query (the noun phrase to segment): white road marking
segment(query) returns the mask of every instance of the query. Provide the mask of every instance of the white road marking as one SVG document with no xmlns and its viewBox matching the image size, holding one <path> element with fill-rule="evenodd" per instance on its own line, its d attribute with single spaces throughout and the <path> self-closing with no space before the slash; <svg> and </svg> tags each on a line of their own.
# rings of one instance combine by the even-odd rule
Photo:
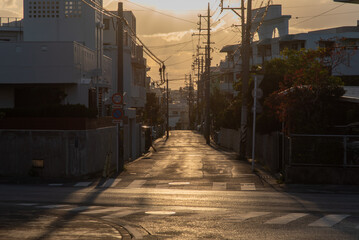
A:
<svg viewBox="0 0 359 240">
<path fill-rule="evenodd" d="M 134 210 L 125 210 L 117 212 L 101 217 L 105 219 L 110 218 L 118 218 L 130 215 L 136 213 L 140 212 L 137 210 L 138 211 Z"/>
<path fill-rule="evenodd" d="M 145 214 L 152 215 L 175 215 L 176 213 L 177 212 L 169 211 L 149 211 L 145 212 Z"/>
<path fill-rule="evenodd" d="M 251 218 L 253 218 L 266 215 L 271 213 L 269 212 L 247 212 L 249 213 L 245 213 L 234 216 L 229 218 L 228 220 L 231 222 L 241 222 Z"/>
<path fill-rule="evenodd" d="M 106 188 L 110 187 L 114 187 L 122 180 L 120 179 L 115 179 L 111 178 L 107 180 L 106 180 L 101 187 L 105 187 Z"/>
<path fill-rule="evenodd" d="M 146 180 L 134 180 L 132 183 L 127 186 L 127 188 L 141 188 L 143 184 L 144 185 L 146 182 Z"/>
<path fill-rule="evenodd" d="M 227 188 L 227 183 L 223 182 L 213 182 L 212 190 L 226 190 Z"/>
<path fill-rule="evenodd" d="M 309 226 L 316 227 L 331 227 L 340 222 L 346 218 L 350 216 L 351 215 L 343 215 L 331 214 L 329 215 L 325 215 L 327 216 L 323 217 L 316 221 L 310 224 L 309 225 Z"/>
<path fill-rule="evenodd" d="M 87 187 L 93 182 L 78 182 L 78 183 L 73 186 L 75 187 Z"/>
<path fill-rule="evenodd" d="M 264 223 L 267 224 L 287 224 L 298 219 L 303 217 L 309 214 L 303 213 L 290 213 L 290 214 L 272 219 Z"/>
<path fill-rule="evenodd" d="M 61 183 L 55 183 L 53 184 L 48 184 L 48 186 L 53 186 L 54 187 L 59 186 L 63 186 L 63 184 Z"/>
<path fill-rule="evenodd" d="M 43 208 L 50 209 L 59 208 L 66 207 L 69 205 L 47 205 L 43 206 L 37 206 L 37 208 Z"/>
<path fill-rule="evenodd" d="M 111 212 L 120 211 L 125 209 L 127 208 L 121 207 L 111 207 L 107 208 L 100 209 L 87 211 L 83 212 L 86 214 L 98 214 Z"/>
<path fill-rule="evenodd" d="M 135 228 L 128 225 L 125 225 L 124 228 L 128 230 L 134 237 L 136 239 L 143 239 L 144 235 L 139 231 Z"/>
<path fill-rule="evenodd" d="M 256 189 L 256 188 L 254 183 L 242 183 L 240 184 L 241 186 L 241 190 L 244 191 L 242 190 L 247 191 L 255 191 Z"/>
<path fill-rule="evenodd" d="M 20 203 L 16 205 L 23 206 L 34 206 L 39 204 L 36 203 Z"/>
<path fill-rule="evenodd" d="M 170 184 L 168 185 L 177 186 L 186 185 L 190 185 L 190 182 L 171 182 L 167 184 Z"/>
</svg>

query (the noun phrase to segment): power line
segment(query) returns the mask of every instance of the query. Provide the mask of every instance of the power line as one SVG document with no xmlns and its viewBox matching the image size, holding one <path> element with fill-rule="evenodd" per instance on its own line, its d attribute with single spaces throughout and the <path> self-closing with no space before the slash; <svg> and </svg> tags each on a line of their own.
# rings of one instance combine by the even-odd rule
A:
<svg viewBox="0 0 359 240">
<path fill-rule="evenodd" d="M 304 20 L 299 22 L 292 25 L 290 26 L 293 26 L 309 21 L 313 19 L 321 16 L 332 11 L 334 11 L 334 10 L 339 8 L 345 5 L 345 3 L 341 4 L 340 5 L 330 9 L 319 14 L 309 18 L 309 19 Z"/>
<path fill-rule="evenodd" d="M 129 3 L 143 8 L 162 15 L 172 18 L 183 21 L 193 24 L 197 24 L 195 22 L 188 20 L 182 18 L 176 17 L 172 15 L 167 14 L 144 6 L 130 1 L 128 0 L 124 0 Z"/>
<path fill-rule="evenodd" d="M 330 16 L 341 15 L 345 14 L 358 13 L 358 11 L 350 11 L 348 12 L 335 13 L 329 14 L 325 14 L 321 16 Z M 295 19 L 305 18 L 309 18 L 314 16 L 304 16 L 302 17 L 295 17 Z"/>
<path fill-rule="evenodd" d="M 164 45 L 150 46 L 148 46 L 154 49 L 167 48 L 178 46 L 191 42 L 192 40 L 188 41 L 175 44 Z"/>
<path fill-rule="evenodd" d="M 166 66 L 172 66 L 184 63 L 190 61 L 194 60 L 192 59 L 193 58 L 182 61 L 171 64 L 167 64 Z"/>
<path fill-rule="evenodd" d="M 126 25 L 138 42 L 140 42 L 144 49 L 146 54 L 150 56 L 153 60 L 163 67 L 162 65 L 164 65 L 164 61 L 163 61 L 160 59 L 154 54 L 152 52 L 142 41 L 137 35 L 136 33 L 131 27 L 127 21 L 127 20 L 102 7 L 101 5 L 92 0 L 89 0 L 90 2 L 94 4 L 95 5 L 92 5 L 85 0 L 81 0 L 81 1 L 95 10 L 107 16 L 116 18 Z"/>
<path fill-rule="evenodd" d="M 181 52 L 190 42 L 193 42 L 193 37 L 192 40 L 186 43 L 183 47 L 178 50 L 177 51 L 177 52 Z M 174 56 L 174 54 L 171 55 L 164 60 L 164 62 L 165 62 L 170 59 L 170 58 Z"/>
</svg>

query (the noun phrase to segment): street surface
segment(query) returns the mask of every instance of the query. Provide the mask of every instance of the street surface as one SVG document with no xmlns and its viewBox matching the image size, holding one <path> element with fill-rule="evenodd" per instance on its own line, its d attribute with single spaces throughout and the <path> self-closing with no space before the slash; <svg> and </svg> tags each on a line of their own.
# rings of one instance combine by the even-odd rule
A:
<svg viewBox="0 0 359 240">
<path fill-rule="evenodd" d="M 359 191 L 340 191 L 340 186 L 328 191 L 321 191 L 320 186 L 301 186 L 283 189 L 268 176 L 252 173 L 249 163 L 237 160 L 235 153 L 206 145 L 203 136 L 193 131 L 172 131 L 169 139 L 160 141 L 156 146 L 157 151 L 147 155 L 127 165 L 125 171 L 116 178 L 77 182 L 51 182 L 39 184 L 0 184 L 0 240 L 21 239 L 197 239 L 283 239 L 316 239 L 359 239 Z"/>
</svg>

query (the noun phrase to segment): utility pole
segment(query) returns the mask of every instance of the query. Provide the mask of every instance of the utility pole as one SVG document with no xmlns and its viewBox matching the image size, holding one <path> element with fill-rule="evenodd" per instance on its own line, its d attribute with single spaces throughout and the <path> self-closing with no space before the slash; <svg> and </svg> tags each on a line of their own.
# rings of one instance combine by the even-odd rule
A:
<svg viewBox="0 0 359 240">
<path fill-rule="evenodd" d="M 211 44 L 210 39 L 211 22 L 210 19 L 211 18 L 210 13 L 210 5 L 208 2 L 207 28 L 207 44 L 206 48 L 207 52 L 206 67 L 207 74 L 206 75 L 207 77 L 205 86 L 205 96 L 206 100 L 205 117 L 206 115 L 205 122 L 205 135 L 206 143 L 210 145 L 210 127 L 211 123 L 210 112 L 210 72 L 211 59 L 210 54 L 211 49 L 210 44 Z"/>
<path fill-rule="evenodd" d="M 189 91 L 188 95 L 189 94 L 188 98 L 189 106 L 189 128 L 192 129 L 192 120 L 191 122 L 192 118 L 193 104 L 193 89 L 192 76 L 190 73 L 189 78 Z"/>
<path fill-rule="evenodd" d="M 241 49 L 242 61 L 242 75 L 241 73 L 242 87 L 241 92 L 242 96 L 241 119 L 240 144 L 240 153 L 239 151 L 240 158 L 244 159 L 246 156 L 247 134 L 247 126 L 248 104 L 247 100 L 249 80 L 250 76 L 250 51 L 251 29 L 252 13 L 251 15 L 252 9 L 252 0 L 247 0 L 247 20 L 245 20 L 245 0 L 241 0 L 241 8 L 233 8 L 229 7 L 225 8 L 223 6 L 223 0 L 221 0 L 221 6 L 222 10 L 231 10 L 237 15 L 241 18 L 242 26 L 242 45 Z M 241 10 L 240 14 L 235 10 Z"/>
<path fill-rule="evenodd" d="M 169 88 L 168 73 L 166 75 L 166 88 L 167 92 L 166 105 L 167 105 L 166 118 L 167 122 L 166 120 L 166 137 L 168 140 L 169 136 Z"/>
<path fill-rule="evenodd" d="M 246 24 L 242 24 L 245 30 L 242 53 L 243 58 L 242 63 L 242 102 L 241 121 L 240 152 L 239 156 L 243 159 L 246 159 L 247 133 L 247 128 L 248 130 L 247 121 L 248 108 L 247 97 L 250 74 L 250 48 L 251 48 L 250 44 L 251 36 L 252 6 L 252 0 L 247 0 L 247 19 Z M 242 20 L 244 23 L 244 15 Z M 244 0 L 243 1 L 244 4 Z"/>
<path fill-rule="evenodd" d="M 196 60 L 198 69 L 197 76 L 197 124 L 200 124 L 201 120 L 200 122 L 201 117 L 199 116 L 201 116 L 200 105 L 200 87 L 201 89 L 200 82 L 200 60 L 199 55 Z"/>
<path fill-rule="evenodd" d="M 123 97 L 123 78 L 124 73 L 123 62 L 123 34 L 124 30 L 123 25 L 123 3 L 119 1 L 118 6 L 118 16 L 121 18 L 116 20 L 118 21 L 117 28 L 117 67 L 118 71 L 117 76 L 118 77 L 117 82 L 117 92 L 121 94 Z M 124 140 L 124 135 L 123 128 L 117 124 L 118 144 L 118 153 L 119 155 L 117 161 L 117 171 L 122 171 L 124 166 L 124 144 L 123 146 Z"/>
<path fill-rule="evenodd" d="M 204 61 L 202 56 L 202 72 L 201 83 L 200 85 L 204 87 L 200 89 L 202 92 L 204 89 L 204 100 L 201 96 L 202 101 L 205 103 L 204 120 L 205 124 L 204 129 L 204 134 L 206 141 L 207 144 L 210 144 L 210 129 L 211 125 L 210 110 L 210 76 L 211 54 L 210 55 L 211 48 L 211 43 L 210 39 L 211 29 L 211 20 L 210 9 L 210 5 L 208 2 L 208 12 L 207 16 L 205 16 L 199 15 L 200 19 L 199 26 L 199 34 L 194 34 L 192 35 L 205 36 L 207 37 L 207 43 L 205 49 L 205 74 L 203 74 L 203 71 L 204 65 L 203 63 Z M 206 19 L 207 23 L 207 28 L 203 29 L 202 28 L 201 23 L 202 25 L 201 20 L 202 18 Z M 205 34 L 201 34 L 201 30 L 205 30 L 208 32 Z M 202 47 L 198 47 L 199 50 Z"/>
</svg>

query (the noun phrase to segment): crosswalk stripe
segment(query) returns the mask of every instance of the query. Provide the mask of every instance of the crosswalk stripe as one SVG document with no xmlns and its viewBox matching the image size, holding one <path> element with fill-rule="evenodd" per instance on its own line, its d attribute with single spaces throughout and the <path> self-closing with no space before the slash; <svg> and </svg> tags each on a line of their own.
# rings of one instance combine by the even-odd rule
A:
<svg viewBox="0 0 359 240">
<path fill-rule="evenodd" d="M 122 179 L 117 179 L 111 178 L 107 180 L 100 186 L 102 187 L 106 187 L 104 188 L 112 187 L 116 186 L 121 180 Z"/>
<path fill-rule="evenodd" d="M 270 214 L 270 212 L 247 212 L 249 213 L 245 213 L 239 214 L 235 216 L 229 218 L 227 219 L 231 222 L 241 222 L 251 218 L 253 218 Z"/>
<path fill-rule="evenodd" d="M 107 218 L 122 217 L 127 216 L 138 212 L 140 211 L 130 210 L 125 210 L 118 212 L 101 217 L 103 218 Z"/>
<path fill-rule="evenodd" d="M 85 187 L 89 186 L 92 182 L 78 182 L 78 183 L 73 186 L 75 187 Z"/>
<path fill-rule="evenodd" d="M 256 190 L 255 184 L 253 183 L 243 183 L 239 184 L 241 185 L 241 190 L 248 191 L 252 191 Z"/>
<path fill-rule="evenodd" d="M 309 214 L 303 213 L 290 213 L 290 214 L 272 219 L 264 223 L 267 224 L 286 224 L 296 220 L 305 216 Z"/>
<path fill-rule="evenodd" d="M 351 215 L 349 215 L 331 214 L 329 215 L 327 215 L 310 224 L 309 225 L 309 226 L 316 227 L 331 227 L 336 224 L 340 222 L 346 218 L 350 216 Z"/>
<path fill-rule="evenodd" d="M 111 212 L 120 211 L 126 209 L 123 207 L 108 207 L 110 208 L 105 208 L 93 210 L 83 212 L 83 213 L 88 214 L 98 214 Z"/>
<path fill-rule="evenodd" d="M 141 188 L 143 184 L 144 185 L 146 182 L 146 180 L 134 180 L 132 183 L 127 186 L 127 188 Z"/>
<path fill-rule="evenodd" d="M 213 182 L 212 190 L 226 190 L 227 188 L 227 183 L 223 182 Z"/>
</svg>

